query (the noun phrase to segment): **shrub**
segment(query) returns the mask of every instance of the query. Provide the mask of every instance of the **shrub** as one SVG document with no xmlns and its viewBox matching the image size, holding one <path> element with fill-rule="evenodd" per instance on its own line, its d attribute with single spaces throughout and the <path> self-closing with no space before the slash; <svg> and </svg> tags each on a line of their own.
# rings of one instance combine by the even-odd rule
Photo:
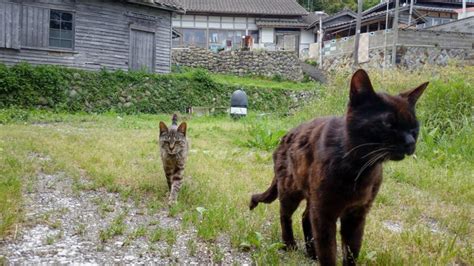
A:
<svg viewBox="0 0 474 266">
<path fill-rule="evenodd" d="M 260 87 L 248 86 L 244 88 L 216 82 L 206 70 L 195 70 L 171 74 L 152 74 L 141 72 L 108 71 L 104 69 L 97 72 L 93 72 L 66 68 L 55 66 L 34 66 L 24 63 L 10 67 L 0 64 L 0 108 L 16 107 L 29 109 L 34 108 L 52 109 L 57 111 L 76 112 L 80 111 L 100 113 L 110 111 L 128 113 L 169 113 L 177 111 L 185 112 L 186 108 L 191 106 L 226 107 L 230 105 L 230 96 L 235 89 L 244 89 L 249 97 L 249 109 L 268 112 L 287 112 L 294 102 L 289 96 L 293 91 L 279 89 L 267 89 Z"/>
</svg>

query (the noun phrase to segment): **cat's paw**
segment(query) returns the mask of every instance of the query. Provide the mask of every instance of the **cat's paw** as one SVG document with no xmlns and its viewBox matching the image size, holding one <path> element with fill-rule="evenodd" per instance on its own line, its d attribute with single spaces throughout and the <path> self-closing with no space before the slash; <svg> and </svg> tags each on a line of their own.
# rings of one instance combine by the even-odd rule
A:
<svg viewBox="0 0 474 266">
<path fill-rule="evenodd" d="M 258 203 L 258 202 L 254 200 L 253 195 L 252 197 L 249 205 L 249 209 L 252 210 L 256 207 L 257 207 Z"/>
<path fill-rule="evenodd" d="M 168 206 L 172 206 L 177 204 L 177 199 L 174 197 L 170 197 L 168 200 Z"/>
</svg>

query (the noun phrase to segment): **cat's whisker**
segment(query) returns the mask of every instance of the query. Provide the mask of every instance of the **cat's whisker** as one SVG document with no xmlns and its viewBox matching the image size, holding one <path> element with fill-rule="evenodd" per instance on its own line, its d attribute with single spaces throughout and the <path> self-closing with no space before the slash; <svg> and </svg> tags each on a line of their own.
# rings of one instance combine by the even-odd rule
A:
<svg viewBox="0 0 474 266">
<path fill-rule="evenodd" d="M 353 148 L 344 154 L 343 158 L 345 158 L 351 153 L 357 149 L 365 146 L 376 145 L 380 145 L 383 143 L 363 143 L 365 144 L 361 144 Z"/>
<path fill-rule="evenodd" d="M 377 154 L 374 156 L 363 165 L 359 171 L 357 176 L 356 177 L 354 181 L 355 182 L 354 187 L 355 188 L 357 181 L 360 176 L 365 170 L 368 167 L 374 164 L 375 162 L 389 154 L 389 152 L 383 152 L 379 154 Z"/>
<path fill-rule="evenodd" d="M 367 154 L 362 157 L 363 158 L 365 158 L 371 155 L 372 154 L 377 153 L 381 151 L 386 151 L 393 150 L 393 148 L 388 147 L 385 147 L 378 149 Z"/>
</svg>

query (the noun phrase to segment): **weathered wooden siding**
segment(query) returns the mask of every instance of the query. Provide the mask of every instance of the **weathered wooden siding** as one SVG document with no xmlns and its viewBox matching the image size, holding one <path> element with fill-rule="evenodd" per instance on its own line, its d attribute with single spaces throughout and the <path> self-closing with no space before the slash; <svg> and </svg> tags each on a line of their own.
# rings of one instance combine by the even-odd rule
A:
<svg viewBox="0 0 474 266">
<path fill-rule="evenodd" d="M 122 3 L 116 1 L 82 0 L 33 0 L 29 1 L 15 0 L 0 0 L 0 5 L 11 5 L 11 2 L 21 3 L 22 7 L 21 26 L 19 33 L 21 45 L 21 50 L 4 49 L 0 47 L 0 63 L 14 64 L 23 61 L 27 61 L 33 64 L 56 64 L 92 70 L 103 68 L 128 70 L 130 62 L 130 40 L 132 27 L 155 32 L 155 61 L 154 71 L 161 73 L 170 72 L 171 32 L 171 13 L 159 9 Z M 74 49 L 70 50 L 48 47 L 48 41 L 49 21 L 46 26 L 39 21 L 49 20 L 49 10 L 52 9 L 74 12 Z"/>
<path fill-rule="evenodd" d="M 135 29 L 131 29 L 131 34 L 130 61 L 131 69 L 136 70 L 140 70 L 141 68 L 145 68 L 149 71 L 153 71 L 154 68 L 153 63 L 155 58 L 154 53 L 155 41 L 154 43 L 155 35 L 153 32 L 144 31 Z"/>
<path fill-rule="evenodd" d="M 0 48 L 4 48 L 19 49 L 20 47 L 19 28 L 20 30 L 20 5 L 13 3 L 0 3 Z"/>
<path fill-rule="evenodd" d="M 21 22 L 22 20 L 21 34 L 22 46 L 27 47 L 34 47 L 47 48 L 49 36 L 48 37 L 49 23 L 49 9 L 47 8 L 24 5 L 22 8 L 22 15 Z"/>
</svg>

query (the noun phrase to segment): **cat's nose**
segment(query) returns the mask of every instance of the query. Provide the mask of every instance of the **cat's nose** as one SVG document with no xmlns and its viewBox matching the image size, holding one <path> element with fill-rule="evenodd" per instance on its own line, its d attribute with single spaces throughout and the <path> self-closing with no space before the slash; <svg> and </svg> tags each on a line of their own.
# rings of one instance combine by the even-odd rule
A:
<svg viewBox="0 0 474 266">
<path fill-rule="evenodd" d="M 415 149 L 415 145 L 416 141 L 413 135 L 411 134 L 405 134 L 404 137 L 404 147 L 407 154 L 410 155 L 414 153 Z"/>
</svg>

